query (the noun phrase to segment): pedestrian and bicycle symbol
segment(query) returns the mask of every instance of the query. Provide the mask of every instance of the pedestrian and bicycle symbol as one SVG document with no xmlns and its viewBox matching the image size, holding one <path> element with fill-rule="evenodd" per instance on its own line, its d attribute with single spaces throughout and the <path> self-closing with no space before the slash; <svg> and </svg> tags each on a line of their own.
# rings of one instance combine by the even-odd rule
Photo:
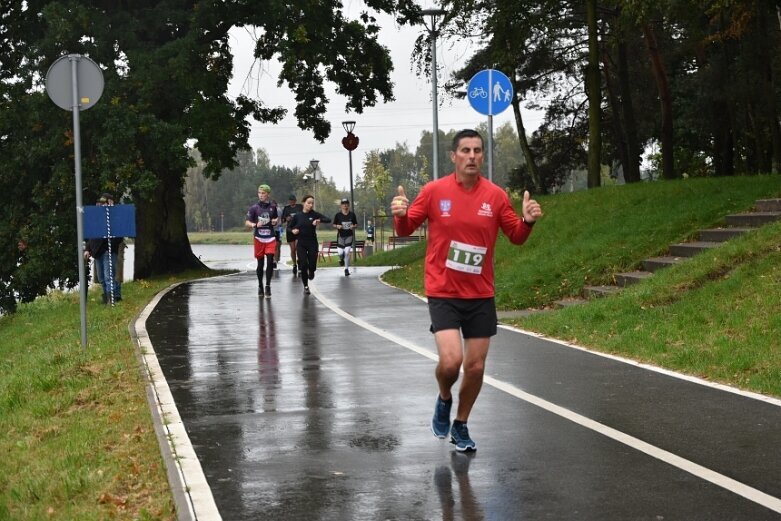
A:
<svg viewBox="0 0 781 521">
<path fill-rule="evenodd" d="M 513 99 L 513 89 L 511 81 L 505 74 L 500 71 L 492 69 L 486 69 L 475 74 L 470 81 L 467 88 L 467 95 L 470 105 L 477 111 L 482 114 L 491 116 L 503 112 L 511 103 Z"/>
</svg>

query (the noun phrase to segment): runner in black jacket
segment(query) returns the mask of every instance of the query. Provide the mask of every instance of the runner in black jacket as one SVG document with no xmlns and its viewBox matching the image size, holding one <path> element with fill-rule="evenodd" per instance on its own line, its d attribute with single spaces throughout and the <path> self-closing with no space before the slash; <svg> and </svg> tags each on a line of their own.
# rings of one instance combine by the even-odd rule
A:
<svg viewBox="0 0 781 521">
<path fill-rule="evenodd" d="M 297 238 L 297 257 L 299 270 L 305 293 L 309 295 L 308 281 L 314 278 L 317 265 L 319 246 L 316 232 L 318 224 L 332 222 L 329 218 L 314 210 L 314 198 L 311 194 L 303 197 L 303 211 L 295 214 L 290 221 L 289 229 Z"/>
</svg>

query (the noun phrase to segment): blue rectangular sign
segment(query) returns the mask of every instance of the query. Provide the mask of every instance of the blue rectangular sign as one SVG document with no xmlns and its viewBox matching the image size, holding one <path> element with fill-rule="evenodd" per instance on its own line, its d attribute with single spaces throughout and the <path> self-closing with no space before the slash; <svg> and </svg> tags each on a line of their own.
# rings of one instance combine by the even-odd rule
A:
<svg viewBox="0 0 781 521">
<path fill-rule="evenodd" d="M 83 207 L 84 211 L 84 238 L 87 239 L 113 237 L 136 237 L 135 212 L 135 205 L 115 205 L 113 206 L 89 206 Z"/>
</svg>

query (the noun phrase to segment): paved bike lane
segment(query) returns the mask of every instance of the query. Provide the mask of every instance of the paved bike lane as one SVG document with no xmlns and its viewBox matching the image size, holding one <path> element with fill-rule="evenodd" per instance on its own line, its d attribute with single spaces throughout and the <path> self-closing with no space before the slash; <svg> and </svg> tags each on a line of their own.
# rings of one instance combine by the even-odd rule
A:
<svg viewBox="0 0 781 521">
<path fill-rule="evenodd" d="M 319 269 L 310 297 L 303 295 L 300 283 L 288 270 L 276 273 L 272 299 L 257 299 L 254 272 L 182 284 L 160 298 L 145 320 L 148 337 L 186 435 L 176 443 L 190 442 L 206 481 L 203 487 L 192 487 L 193 518 L 254 519 L 508 519 L 725 519 L 748 520 L 781 519 L 781 409 L 778 402 L 739 394 L 505 328 L 494 338 L 488 360 L 486 384 L 470 419 L 470 430 L 479 447 L 474 455 L 456 454 L 451 445 L 433 437 L 428 427 L 437 391 L 433 376 L 435 354 L 425 302 L 380 282 L 381 269 L 360 267 L 349 278 L 336 269 Z M 214 509 L 202 509 L 204 487 L 211 494 Z"/>
</svg>

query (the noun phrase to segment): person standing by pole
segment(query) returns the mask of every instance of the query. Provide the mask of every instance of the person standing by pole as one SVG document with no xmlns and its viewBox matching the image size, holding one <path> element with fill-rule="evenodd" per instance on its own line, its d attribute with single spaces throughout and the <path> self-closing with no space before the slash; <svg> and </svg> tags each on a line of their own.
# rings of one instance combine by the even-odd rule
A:
<svg viewBox="0 0 781 521">
<path fill-rule="evenodd" d="M 247 212 L 245 225 L 253 229 L 254 241 L 254 255 L 257 260 L 256 272 L 258 280 L 258 295 L 267 298 L 271 298 L 271 279 L 273 275 L 276 247 L 275 226 L 278 220 L 277 206 L 269 200 L 271 190 L 268 184 L 261 184 L 258 188 L 258 202 L 251 206 Z M 264 287 L 264 274 L 265 276 L 265 290 Z M 264 259 L 266 265 L 264 271 Z"/>
<path fill-rule="evenodd" d="M 117 276 L 118 264 L 118 258 L 123 241 L 123 237 L 102 238 L 90 239 L 86 242 L 83 253 L 85 261 L 89 261 L 91 257 L 95 260 L 94 264 L 98 282 L 102 284 L 103 291 L 102 296 L 103 303 L 113 305 L 122 300 L 120 277 Z M 114 196 L 109 193 L 103 193 L 97 201 L 96 206 L 114 206 Z"/>
<path fill-rule="evenodd" d="M 337 230 L 337 250 L 339 258 L 339 265 L 345 267 L 344 272 L 345 276 L 350 276 L 349 268 L 350 256 L 352 252 L 354 243 L 354 231 L 357 226 L 357 217 L 354 212 L 350 210 L 350 202 L 347 198 L 341 200 L 340 207 L 340 211 L 335 216 L 332 223 Z"/>
<path fill-rule="evenodd" d="M 522 244 L 529 236 L 536 221 L 543 215 L 540 205 L 525 191 L 522 203 L 522 216 L 517 215 L 507 194 L 500 188 L 481 175 L 484 147 L 483 139 L 475 130 L 468 129 L 458 132 L 454 137 L 450 154 L 455 169 L 453 173 L 425 185 L 416 199 L 410 204 L 401 185 L 391 205 L 397 236 L 408 236 L 428 219 L 429 231 L 425 265 L 425 287 L 431 320 L 431 330 L 435 337 L 439 358 L 435 373 L 439 390 L 431 425 L 432 432 L 441 439 L 450 434 L 450 440 L 460 452 L 476 450 L 476 443 L 471 439 L 467 426 L 467 420 L 481 389 L 490 339 L 497 331 L 497 317 L 494 296 L 494 251 L 499 229 L 515 244 Z M 457 382 L 462 365 L 464 374 L 459 390 L 457 412 L 451 428 L 450 415 L 453 400 L 450 388 Z"/>
</svg>

